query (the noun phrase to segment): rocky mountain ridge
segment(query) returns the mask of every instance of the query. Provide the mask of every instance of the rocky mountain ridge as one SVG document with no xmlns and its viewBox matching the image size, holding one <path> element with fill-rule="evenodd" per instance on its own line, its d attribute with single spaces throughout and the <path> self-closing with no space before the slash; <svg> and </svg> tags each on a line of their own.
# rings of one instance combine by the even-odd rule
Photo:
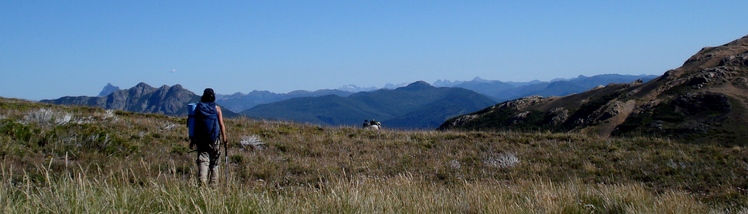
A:
<svg viewBox="0 0 748 214">
<path fill-rule="evenodd" d="M 748 36 L 720 46 L 704 48 L 687 60 L 681 67 L 665 72 L 662 76 L 647 82 L 636 81 L 628 84 L 611 84 L 581 93 L 562 97 L 526 97 L 501 103 L 477 112 L 453 118 L 441 125 L 439 129 L 498 130 L 518 130 L 580 131 L 605 137 L 612 136 L 633 136 L 648 135 L 667 136 L 695 140 L 708 140 L 743 144 L 748 134 L 748 82 Z"/>
<path fill-rule="evenodd" d="M 190 91 L 185 89 L 180 85 L 168 86 L 164 85 L 156 89 L 145 83 L 140 83 L 133 87 L 125 90 L 117 90 L 106 96 L 100 97 L 76 96 L 69 96 L 51 100 L 42 100 L 39 102 L 64 105 L 74 105 L 98 107 L 108 109 L 123 110 L 135 112 L 150 113 L 159 113 L 167 115 L 186 115 L 186 105 L 191 102 L 199 101 L 199 96 Z"/>
</svg>

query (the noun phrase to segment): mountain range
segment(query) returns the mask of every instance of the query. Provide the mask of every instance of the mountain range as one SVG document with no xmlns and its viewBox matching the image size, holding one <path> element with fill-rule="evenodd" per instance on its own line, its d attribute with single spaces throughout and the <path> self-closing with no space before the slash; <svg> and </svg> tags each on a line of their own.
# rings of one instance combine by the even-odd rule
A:
<svg viewBox="0 0 748 214">
<path fill-rule="evenodd" d="M 704 48 L 684 62 L 681 67 L 667 71 L 661 76 L 602 75 L 547 82 L 536 81 L 524 83 L 493 81 L 476 78 L 471 81 L 437 81 L 434 85 L 447 87 L 436 87 L 422 81 L 415 82 L 403 87 L 357 92 L 338 90 L 302 91 L 280 94 L 264 91 L 254 91 L 246 94 L 220 95 L 218 103 L 226 108 L 224 112 L 227 117 L 242 115 L 257 118 L 287 120 L 327 125 L 357 125 L 367 118 L 382 121 L 385 127 L 411 129 L 429 129 L 437 127 L 441 130 L 523 130 L 564 132 L 575 131 L 607 137 L 655 135 L 745 145 L 744 139 L 748 138 L 748 72 L 748 36 L 720 46 Z M 98 97 L 64 97 L 40 102 L 68 105 L 81 105 L 129 111 L 181 116 L 186 114 L 186 104 L 200 100 L 197 95 L 179 85 L 154 87 L 141 83 L 132 88 L 120 91 L 109 83 Z"/>
<path fill-rule="evenodd" d="M 239 111 L 243 115 L 258 118 L 277 119 L 333 125 L 347 125 L 356 124 L 364 119 L 375 119 L 385 122 L 387 128 L 427 129 L 436 128 L 449 117 L 468 113 L 494 104 L 503 99 L 529 94 L 548 94 L 544 92 L 575 93 L 598 83 L 610 81 L 628 81 L 636 79 L 648 78 L 648 76 L 616 75 L 599 75 L 590 77 L 581 76 L 573 79 L 548 82 L 535 81 L 523 83 L 494 81 L 476 78 L 471 81 L 436 81 L 441 85 L 449 85 L 453 87 L 434 87 L 422 81 L 399 87 L 389 83 L 386 88 L 374 90 L 350 85 L 333 90 L 304 91 L 300 90 L 287 93 L 277 93 L 256 90 L 246 94 L 217 95 L 217 103 L 223 107 L 226 116 L 240 116 Z M 107 84 L 98 97 L 78 96 L 39 101 L 46 103 L 69 105 L 80 105 L 147 113 L 158 113 L 175 116 L 186 116 L 186 103 L 199 101 L 199 96 L 179 85 L 154 88 L 145 83 L 140 83 L 130 89 L 120 90 L 119 87 Z M 345 105 L 336 112 L 330 111 L 328 106 Z M 399 102 L 412 103 L 408 105 L 400 106 Z M 562 86 L 567 86 L 562 90 L 556 89 Z M 352 92 L 365 89 L 370 91 Z M 416 96 L 416 92 L 425 94 Z"/>
<path fill-rule="evenodd" d="M 240 116 L 229 109 L 224 109 L 224 115 L 228 117 L 247 116 L 255 118 L 285 120 L 314 123 L 324 125 L 356 125 L 363 120 L 376 118 L 385 121 L 389 127 L 398 128 L 419 129 L 424 128 L 433 129 L 450 117 L 471 112 L 495 103 L 489 98 L 469 90 L 458 88 L 439 88 L 433 87 L 424 82 L 418 82 L 394 90 L 382 89 L 373 91 L 354 93 L 335 90 L 324 90 L 313 92 L 299 91 L 282 95 L 290 98 L 280 101 L 259 105 L 251 109 L 243 111 Z M 145 83 L 139 83 L 134 87 L 124 90 L 117 90 L 104 97 L 70 96 L 52 100 L 40 100 L 44 103 L 87 106 L 146 113 L 157 113 L 174 116 L 186 116 L 188 103 L 199 101 L 199 96 L 179 85 L 154 88 Z M 222 106 L 224 101 L 231 101 L 231 97 L 243 98 L 264 95 L 271 97 L 278 94 L 256 91 L 245 95 L 221 96 L 217 103 Z"/>
<path fill-rule="evenodd" d="M 458 88 L 434 87 L 423 81 L 419 81 L 394 90 L 384 89 L 368 92 L 356 93 L 346 97 L 331 95 L 319 97 L 312 97 L 296 98 L 257 106 L 241 112 L 241 114 L 256 118 L 287 120 L 319 124 L 336 125 L 345 125 L 358 124 L 366 119 L 374 119 L 383 123 L 385 127 L 407 129 L 433 129 L 439 126 L 442 122 L 451 117 L 475 111 L 496 103 L 488 97 L 469 90 Z"/>
<path fill-rule="evenodd" d="M 656 77 L 655 75 L 631 75 L 605 74 L 588 77 L 579 75 L 579 77 L 570 79 L 559 79 L 548 82 L 539 81 L 523 82 L 504 82 L 496 80 L 487 80 L 477 77 L 470 81 L 451 81 L 441 80 L 434 82 L 433 86 L 438 87 L 443 87 L 462 88 L 474 91 L 487 96 L 497 102 L 509 100 L 527 96 L 539 95 L 542 96 L 560 96 L 582 92 L 601 85 L 606 85 L 610 83 L 623 83 L 638 80 L 648 81 Z M 293 98 L 310 97 L 319 97 L 329 95 L 336 95 L 341 97 L 345 97 L 358 92 L 370 92 L 382 89 L 394 89 L 407 86 L 409 84 L 388 84 L 382 88 L 368 87 L 366 88 L 353 85 L 347 85 L 334 89 L 323 89 L 315 91 L 298 90 L 287 93 L 276 93 L 268 91 L 261 91 L 255 90 L 246 94 L 238 92 L 230 95 L 217 95 L 218 102 L 225 108 L 235 112 L 239 112 L 250 109 L 258 105 L 271 103 L 286 100 Z M 110 83 L 104 89 L 102 93 L 112 87 Z"/>
<path fill-rule="evenodd" d="M 259 91 L 255 90 L 247 94 L 237 93 L 230 95 L 217 95 L 217 103 L 219 103 L 226 108 L 236 112 L 239 112 L 257 106 L 257 105 L 271 103 L 301 97 L 317 97 L 329 95 L 335 95 L 344 97 L 353 94 L 353 92 L 338 90 L 318 90 L 313 92 L 302 90 L 293 91 L 288 93 L 275 93 L 267 91 Z"/>
<path fill-rule="evenodd" d="M 581 75 L 576 78 L 568 79 L 559 79 L 548 82 L 539 81 L 523 82 L 504 82 L 496 80 L 485 80 L 477 77 L 470 81 L 460 81 L 456 82 L 442 81 L 435 82 L 434 86 L 466 88 L 488 96 L 498 101 L 505 101 L 530 96 L 562 96 L 585 91 L 601 85 L 606 85 L 612 83 L 625 83 L 637 80 L 648 81 L 657 77 L 656 75 L 631 75 L 609 74 L 603 74 L 588 77 Z"/>
<path fill-rule="evenodd" d="M 566 80 L 519 82 L 505 82 L 494 80 L 485 80 L 477 77 L 470 81 L 438 81 L 432 86 L 425 82 L 420 81 L 405 85 L 388 84 L 384 89 L 364 88 L 353 85 L 347 85 L 334 90 L 326 89 L 314 91 L 299 90 L 286 93 L 275 93 L 267 91 L 252 91 L 246 94 L 217 95 L 217 103 L 222 106 L 227 117 L 243 115 L 256 118 L 286 120 L 329 125 L 355 125 L 365 119 L 375 119 L 385 123 L 385 127 L 412 129 L 434 129 L 451 117 L 476 111 L 501 101 L 532 95 L 547 96 L 559 96 L 582 92 L 591 88 L 605 84 L 638 80 L 646 81 L 656 77 L 652 75 L 627 75 L 607 74 L 588 77 L 582 76 Z M 176 116 L 186 116 L 186 103 L 199 101 L 199 96 L 179 85 L 154 88 L 145 83 L 140 83 L 133 87 L 123 90 L 108 83 L 97 97 L 79 96 L 39 101 L 46 103 L 69 105 L 81 105 L 136 112 L 155 113 Z"/>
<path fill-rule="evenodd" d="M 476 112 L 449 119 L 440 126 L 440 130 L 523 130 L 578 131 L 606 137 L 611 136 L 641 136 L 645 135 L 664 136 L 700 141 L 745 145 L 748 137 L 748 60 L 748 35 L 723 45 L 715 47 L 706 47 L 685 61 L 681 67 L 666 72 L 661 76 L 647 82 L 639 81 L 623 84 L 610 84 L 581 93 L 559 97 L 530 96 L 500 103 Z"/>
<path fill-rule="evenodd" d="M 187 103 L 199 101 L 200 97 L 192 92 L 183 88 L 181 85 L 168 86 L 164 85 L 156 89 L 145 83 L 140 83 L 130 89 L 122 90 L 116 90 L 105 96 L 90 97 L 88 96 L 68 96 L 51 100 L 41 100 L 42 103 L 47 103 L 65 105 L 73 105 L 99 107 L 101 108 L 146 113 L 158 113 L 168 115 L 186 115 L 187 111 Z M 104 89 L 101 94 L 112 87 L 109 83 Z"/>
</svg>

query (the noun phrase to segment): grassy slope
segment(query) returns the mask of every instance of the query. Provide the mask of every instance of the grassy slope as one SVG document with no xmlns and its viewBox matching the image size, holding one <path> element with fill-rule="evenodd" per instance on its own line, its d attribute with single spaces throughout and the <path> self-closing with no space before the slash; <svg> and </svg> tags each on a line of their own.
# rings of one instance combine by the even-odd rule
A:
<svg viewBox="0 0 748 214">
<path fill-rule="evenodd" d="M 648 138 L 603 139 L 576 134 L 499 132 L 367 131 L 351 127 L 322 127 L 291 123 L 233 119 L 227 121 L 229 137 L 233 143 L 230 147 L 230 187 L 213 189 L 194 186 L 194 155 L 187 147 L 185 119 L 146 114 L 139 114 L 82 107 L 61 107 L 0 98 L 0 206 L 3 213 L 24 212 L 215 212 L 223 213 L 334 212 L 485 212 L 489 213 L 526 212 L 582 213 L 587 212 L 703 213 L 710 211 L 744 211 L 748 203 L 748 152 L 747 148 L 674 142 L 666 139 Z M 267 145 L 261 149 L 242 146 L 239 141 L 256 136 Z"/>
</svg>

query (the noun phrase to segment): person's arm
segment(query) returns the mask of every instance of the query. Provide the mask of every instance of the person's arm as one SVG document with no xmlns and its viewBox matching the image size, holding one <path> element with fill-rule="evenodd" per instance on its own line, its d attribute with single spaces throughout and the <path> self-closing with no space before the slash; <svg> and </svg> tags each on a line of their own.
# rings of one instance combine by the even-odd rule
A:
<svg viewBox="0 0 748 214">
<path fill-rule="evenodd" d="M 221 108 L 218 106 L 216 106 L 216 109 L 219 123 L 221 132 L 221 137 L 223 141 L 223 143 L 227 143 L 227 141 L 225 127 L 223 119 L 222 114 Z"/>
</svg>

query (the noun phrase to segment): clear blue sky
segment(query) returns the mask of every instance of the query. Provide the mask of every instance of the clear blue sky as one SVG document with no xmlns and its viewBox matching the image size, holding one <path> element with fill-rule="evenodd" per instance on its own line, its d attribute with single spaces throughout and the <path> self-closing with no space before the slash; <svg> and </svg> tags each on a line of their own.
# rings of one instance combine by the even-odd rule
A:
<svg viewBox="0 0 748 214">
<path fill-rule="evenodd" d="M 35 100 L 84 95 L 95 96 L 108 83 L 127 89 L 142 81 L 154 87 L 179 84 L 196 93 L 209 86 L 222 94 L 260 90 L 282 92 L 336 88 L 349 83 L 364 87 L 423 80 L 429 82 L 437 80 L 469 80 L 477 76 L 485 79 L 508 81 L 546 80 L 603 74 L 660 74 L 677 67 L 703 47 L 721 45 L 748 34 L 747 1 L 436 1 L 134 1 L 29 1 L 0 1 L 0 96 Z"/>
</svg>

